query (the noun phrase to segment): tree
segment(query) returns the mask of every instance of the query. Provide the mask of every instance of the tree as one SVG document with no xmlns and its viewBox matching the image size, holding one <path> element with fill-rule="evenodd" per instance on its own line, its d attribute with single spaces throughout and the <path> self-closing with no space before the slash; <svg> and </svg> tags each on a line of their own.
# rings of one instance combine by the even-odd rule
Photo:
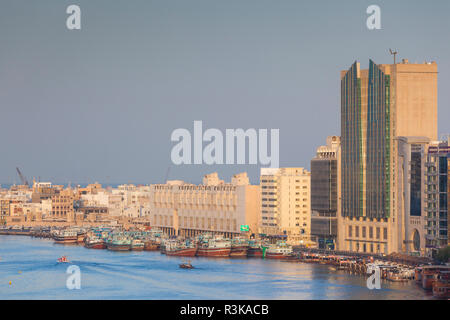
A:
<svg viewBox="0 0 450 320">
<path fill-rule="evenodd" d="M 437 260 L 444 263 L 448 262 L 450 259 L 450 246 L 446 246 L 448 247 L 442 248 L 437 252 L 436 257 Z"/>
</svg>

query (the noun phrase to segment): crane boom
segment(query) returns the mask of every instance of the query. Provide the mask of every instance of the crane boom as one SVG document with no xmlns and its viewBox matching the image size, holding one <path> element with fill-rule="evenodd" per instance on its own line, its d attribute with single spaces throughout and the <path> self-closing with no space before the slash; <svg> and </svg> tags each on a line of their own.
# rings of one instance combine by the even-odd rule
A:
<svg viewBox="0 0 450 320">
<path fill-rule="evenodd" d="M 17 166 L 16 168 L 17 172 L 21 180 L 23 185 L 27 185 L 28 186 L 29 184 L 27 180 L 21 172 L 19 168 Z"/>
</svg>

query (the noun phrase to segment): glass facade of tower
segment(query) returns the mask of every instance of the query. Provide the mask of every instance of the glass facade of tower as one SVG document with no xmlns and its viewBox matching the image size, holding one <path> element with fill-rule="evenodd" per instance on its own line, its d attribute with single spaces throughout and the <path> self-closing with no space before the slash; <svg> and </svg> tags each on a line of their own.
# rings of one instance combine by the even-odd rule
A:
<svg viewBox="0 0 450 320">
<path fill-rule="evenodd" d="M 342 216 L 359 217 L 364 215 L 363 211 L 365 207 L 365 217 L 373 219 L 387 219 L 390 215 L 390 191 L 391 184 L 390 177 L 391 151 L 390 98 L 391 100 L 390 75 L 385 74 L 371 59 L 367 76 L 367 112 L 362 112 L 361 96 L 365 96 L 361 91 L 361 79 L 358 73 L 358 63 L 353 64 L 341 81 L 341 145 L 342 177 L 341 181 L 342 195 Z"/>
<path fill-rule="evenodd" d="M 427 161 L 427 168 L 426 177 L 427 188 L 426 209 L 427 213 L 426 218 L 426 226 L 428 245 L 431 247 L 440 247 L 448 245 L 448 204 L 449 188 L 448 184 L 449 176 L 449 169 L 450 147 L 447 142 L 442 142 L 437 146 L 429 147 Z"/>
<path fill-rule="evenodd" d="M 422 153 L 423 153 L 421 145 L 412 144 L 411 149 L 411 163 L 410 186 L 410 216 L 421 216 L 421 198 L 422 180 L 421 182 L 422 174 L 422 166 L 421 168 L 422 160 Z"/>
<path fill-rule="evenodd" d="M 341 82 L 341 160 L 342 164 L 341 171 L 341 181 L 342 215 L 350 217 L 358 217 L 363 215 L 363 200 L 362 196 L 363 186 L 362 140 L 361 105 L 361 80 L 358 76 L 358 64 L 355 62 L 342 79 Z"/>
<path fill-rule="evenodd" d="M 324 216 L 336 216 L 337 206 L 337 159 L 313 159 L 311 162 L 311 209 L 320 213 Z"/>
<path fill-rule="evenodd" d="M 390 104 L 390 76 L 384 74 L 380 68 L 370 59 L 368 83 L 367 125 L 366 166 L 366 216 L 370 218 L 375 218 L 379 219 L 389 217 L 390 199 Z"/>
</svg>

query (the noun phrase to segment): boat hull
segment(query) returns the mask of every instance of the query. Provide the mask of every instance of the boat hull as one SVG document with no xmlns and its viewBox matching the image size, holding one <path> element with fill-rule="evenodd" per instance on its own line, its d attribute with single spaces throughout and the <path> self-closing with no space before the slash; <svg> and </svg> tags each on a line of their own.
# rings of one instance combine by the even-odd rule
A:
<svg viewBox="0 0 450 320">
<path fill-rule="evenodd" d="M 204 257 L 228 257 L 230 256 L 231 248 L 199 248 L 197 252 L 197 256 Z"/>
<path fill-rule="evenodd" d="M 446 282 L 437 281 L 433 283 L 432 290 L 433 297 L 441 299 L 446 299 L 450 298 L 450 283 Z"/>
<path fill-rule="evenodd" d="M 65 237 L 55 236 L 54 239 L 55 243 L 64 244 L 74 244 L 78 243 L 78 238 L 77 236 Z"/>
<path fill-rule="evenodd" d="M 166 250 L 166 255 L 169 256 L 178 256 L 189 257 L 193 257 L 195 256 L 197 252 L 197 248 L 186 248 L 186 249 L 168 250 Z"/>
<path fill-rule="evenodd" d="M 158 244 L 154 243 L 145 243 L 144 246 L 144 250 L 147 251 L 158 251 L 159 247 Z"/>
<path fill-rule="evenodd" d="M 261 248 L 249 248 L 247 252 L 247 256 L 250 257 L 261 257 L 263 256 L 263 252 Z"/>
<path fill-rule="evenodd" d="M 112 244 L 108 244 L 107 247 L 108 250 L 115 251 L 130 251 L 131 249 L 131 245 L 122 244 L 120 245 Z"/>
<path fill-rule="evenodd" d="M 270 259 L 294 259 L 294 255 L 290 254 L 277 253 L 273 253 L 267 252 L 265 258 Z"/>
<path fill-rule="evenodd" d="M 422 279 L 422 286 L 424 290 L 432 290 L 433 284 L 434 283 L 436 279 L 432 276 L 426 275 L 424 275 Z"/>
<path fill-rule="evenodd" d="M 247 257 L 248 247 L 246 246 L 232 246 L 230 253 L 230 257 Z"/>
<path fill-rule="evenodd" d="M 86 233 L 82 233 L 84 234 L 78 234 L 77 237 L 77 242 L 81 244 L 82 243 L 84 242 L 86 237 Z"/>
<path fill-rule="evenodd" d="M 87 243 L 85 245 L 86 248 L 91 249 L 106 249 L 106 244 L 104 243 L 98 242 L 100 243 L 95 243 L 91 244 Z"/>
</svg>

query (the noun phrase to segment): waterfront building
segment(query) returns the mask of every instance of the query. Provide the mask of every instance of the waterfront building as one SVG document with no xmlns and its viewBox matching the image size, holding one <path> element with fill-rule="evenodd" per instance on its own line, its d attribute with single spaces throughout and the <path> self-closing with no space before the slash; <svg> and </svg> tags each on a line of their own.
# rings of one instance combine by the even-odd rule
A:
<svg viewBox="0 0 450 320">
<path fill-rule="evenodd" d="M 311 160 L 311 235 L 316 238 L 319 248 L 334 248 L 337 234 L 337 219 L 336 215 L 337 211 L 337 167 L 338 163 L 337 158 L 337 154 L 340 144 L 340 137 L 336 136 L 329 136 L 327 139 L 327 146 L 320 146 L 317 150 L 316 157 Z"/>
<path fill-rule="evenodd" d="M 10 215 L 10 200 L 6 199 L 0 199 L 0 225 L 5 225 L 7 221 L 7 219 Z"/>
<path fill-rule="evenodd" d="M 100 207 L 96 206 L 92 207 L 86 206 L 81 207 L 77 208 L 77 213 L 80 213 L 80 219 L 85 220 L 93 222 L 104 219 L 108 216 L 108 207 Z"/>
<path fill-rule="evenodd" d="M 230 183 L 226 183 L 218 178 L 217 172 L 204 177 L 203 184 L 195 185 L 178 180 L 168 181 L 164 184 L 156 184 L 150 186 L 151 193 L 150 198 L 150 220 L 152 226 L 159 227 L 171 235 L 193 236 L 205 232 L 218 233 L 230 237 L 241 233 L 241 226 L 248 226 L 249 234 L 257 233 L 260 214 L 260 192 L 259 186 L 250 185 L 246 172 L 235 175 Z"/>
<path fill-rule="evenodd" d="M 262 168 L 260 177 L 261 195 L 261 233 L 271 236 L 286 235 L 289 242 L 297 244 L 309 242 L 311 238 L 311 174 L 303 168 Z"/>
<path fill-rule="evenodd" d="M 397 176 L 398 176 L 395 194 L 397 195 L 397 210 L 399 218 L 395 222 L 398 231 L 397 236 L 397 241 L 401 247 L 401 251 L 408 254 L 412 254 L 421 255 L 425 253 L 426 238 L 425 225 L 426 214 L 425 201 L 427 188 L 426 181 L 426 155 L 430 141 L 428 137 L 397 137 L 396 140 L 398 147 L 398 167 Z"/>
<path fill-rule="evenodd" d="M 59 193 L 62 189 L 62 186 L 55 186 L 50 182 L 39 182 L 33 181 L 33 183 L 31 199 L 33 203 L 39 203 L 43 200 L 50 199 L 55 195 Z"/>
<path fill-rule="evenodd" d="M 449 227 L 448 212 L 449 190 L 449 172 L 450 146 L 448 141 L 435 141 L 431 142 L 428 148 L 426 167 L 426 196 L 425 200 L 426 206 L 426 235 L 427 247 L 429 250 L 429 254 L 438 249 L 447 245 L 449 241 L 448 235 Z"/>
<path fill-rule="evenodd" d="M 340 202 L 338 216 L 338 249 L 352 251 L 372 253 L 385 253 L 400 252 L 404 250 L 398 219 L 402 219 L 402 214 L 399 210 L 398 197 L 399 174 L 398 137 L 426 137 L 432 140 L 437 140 L 437 65 L 434 61 L 421 64 L 410 64 L 405 58 L 402 63 L 377 65 L 370 60 L 368 69 L 362 70 L 356 61 L 349 70 L 341 72 L 341 148 L 339 153 L 340 161 L 338 176 L 340 183 L 338 189 L 338 198 Z"/>
<path fill-rule="evenodd" d="M 73 222 L 75 217 L 74 203 L 77 199 L 73 190 L 69 188 L 61 190 L 58 194 L 51 196 L 52 204 L 52 210 L 51 215 L 53 219 L 57 220 L 61 220 L 69 222 Z"/>
</svg>

